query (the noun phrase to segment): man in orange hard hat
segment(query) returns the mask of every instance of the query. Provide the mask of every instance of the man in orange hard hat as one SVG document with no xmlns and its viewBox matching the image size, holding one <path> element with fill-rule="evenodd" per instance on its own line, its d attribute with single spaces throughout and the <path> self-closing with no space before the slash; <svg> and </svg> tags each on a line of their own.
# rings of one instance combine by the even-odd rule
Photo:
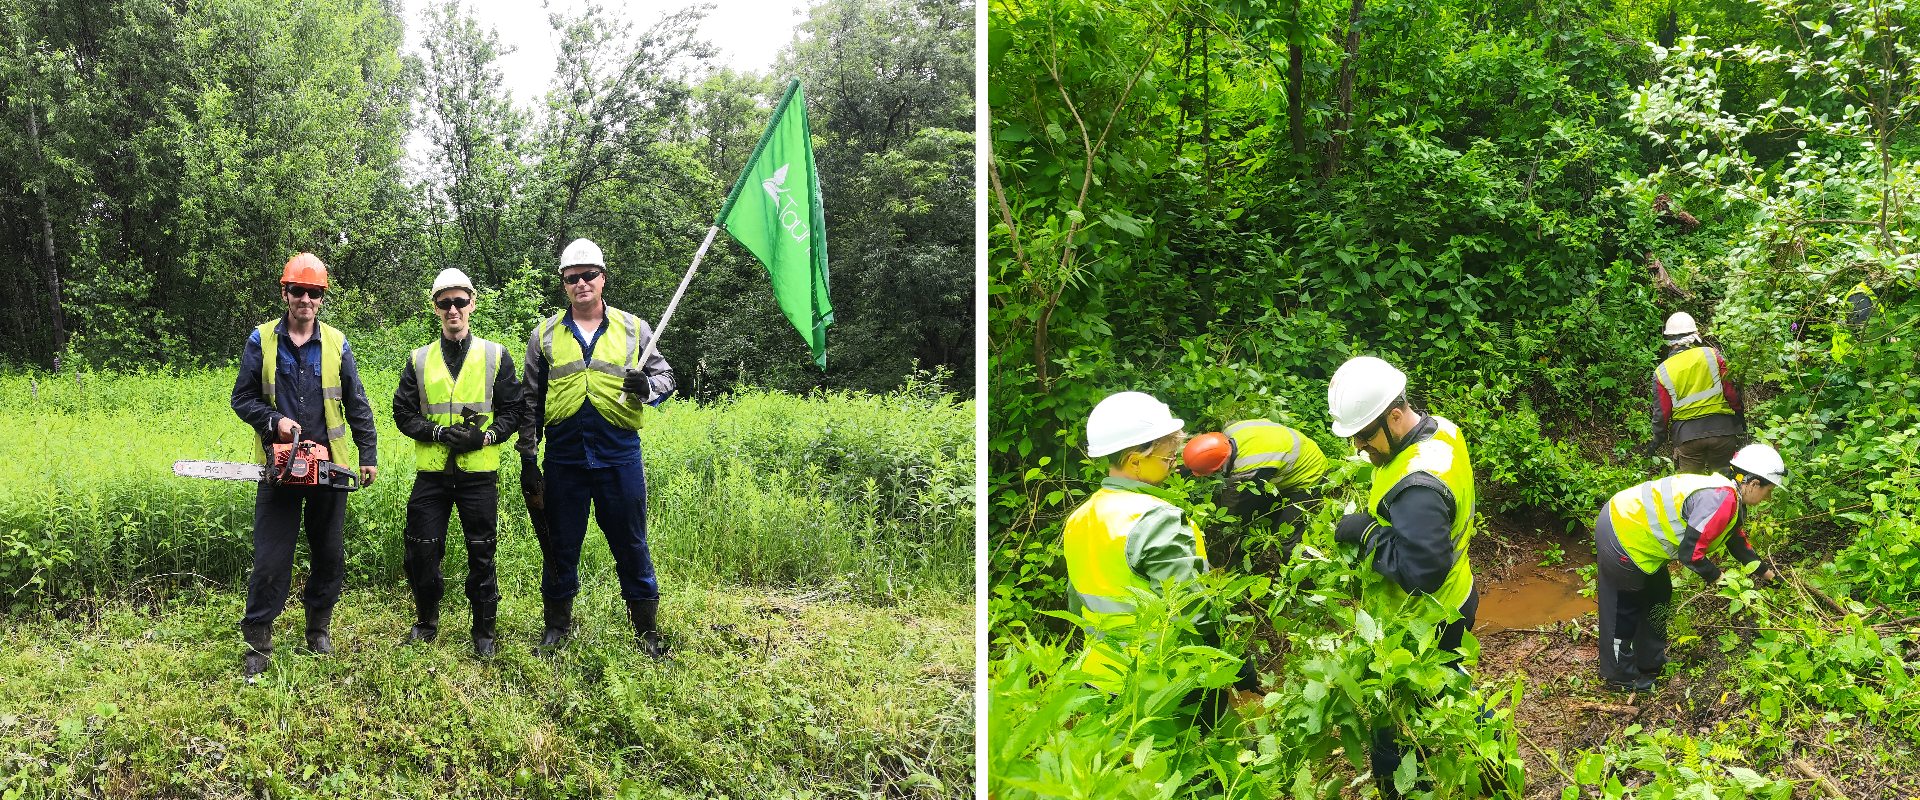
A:
<svg viewBox="0 0 1920 800">
<path fill-rule="evenodd" d="M 253 428 L 261 442 L 314 441 L 326 447 L 332 460 L 341 459 L 336 446 L 344 441 L 351 426 L 361 485 L 370 485 L 376 478 L 376 432 L 372 410 L 359 377 L 352 352 L 342 332 L 316 319 L 329 285 L 325 264 L 311 253 L 300 253 L 286 262 L 281 283 L 286 316 L 257 325 L 247 340 L 230 402 L 238 417 Z M 272 651 L 272 625 L 288 598 L 297 542 L 303 526 L 313 566 L 301 598 L 306 610 L 305 643 L 314 653 L 331 654 L 329 627 L 332 610 L 340 595 L 345 571 L 344 532 L 346 493 L 315 487 L 262 484 L 257 487 L 253 533 L 254 557 L 241 629 L 247 646 L 244 675 L 251 683 L 267 669 Z M 256 456 L 265 464 L 268 450 L 257 443 Z"/>
<path fill-rule="evenodd" d="M 1328 461 L 1315 441 L 1299 431 L 1264 418 L 1232 422 L 1223 432 L 1202 434 L 1189 440 L 1183 452 L 1183 464 L 1192 474 L 1211 475 L 1226 469 L 1226 483 L 1218 500 L 1219 506 L 1241 521 L 1238 530 L 1209 530 L 1208 550 L 1225 566 L 1237 566 L 1247 553 L 1243 546 L 1246 533 L 1258 527 L 1293 526 L 1293 530 L 1278 548 L 1279 561 L 1285 563 L 1301 540 L 1304 526 L 1300 520 L 1320 498 Z"/>
</svg>

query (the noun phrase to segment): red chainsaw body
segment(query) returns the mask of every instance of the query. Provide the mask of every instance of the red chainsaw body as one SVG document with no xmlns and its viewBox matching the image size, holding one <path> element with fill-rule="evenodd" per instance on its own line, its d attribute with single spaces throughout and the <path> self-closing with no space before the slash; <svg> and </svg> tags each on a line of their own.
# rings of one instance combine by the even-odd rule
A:
<svg viewBox="0 0 1920 800">
<path fill-rule="evenodd" d="M 284 485 L 296 485 L 317 486 L 322 482 L 323 464 L 329 464 L 329 452 L 326 447 L 311 441 L 298 441 L 293 443 L 276 443 L 272 445 L 273 462 L 269 470 L 269 480 Z"/>
</svg>

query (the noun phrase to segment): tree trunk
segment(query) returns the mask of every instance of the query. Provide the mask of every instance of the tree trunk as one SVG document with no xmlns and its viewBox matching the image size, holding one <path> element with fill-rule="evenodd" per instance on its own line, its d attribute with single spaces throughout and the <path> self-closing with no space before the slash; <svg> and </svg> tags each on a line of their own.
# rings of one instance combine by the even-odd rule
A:
<svg viewBox="0 0 1920 800">
<path fill-rule="evenodd" d="M 1300 28 L 1300 0 L 1296 0 L 1289 13 L 1290 23 L 1288 38 L 1288 82 L 1287 95 L 1289 124 L 1292 148 L 1296 158 L 1306 154 L 1306 140 L 1304 126 L 1303 81 L 1304 47 L 1294 41 L 1305 38 Z"/>
<path fill-rule="evenodd" d="M 55 340 L 56 353 L 63 352 L 67 342 L 62 304 L 60 281 L 57 268 L 53 229 L 46 194 L 45 160 L 41 151 L 37 120 L 37 111 L 32 103 L 27 103 L 27 124 L 30 143 L 43 172 L 36 193 L 41 221 L 43 268 L 43 278 L 49 293 L 49 309 Z"/>
<path fill-rule="evenodd" d="M 1357 53 L 1361 39 L 1359 20 L 1364 10 L 1365 0 L 1352 0 L 1345 36 L 1345 52 L 1336 93 L 1336 128 L 1343 134 L 1350 132 Z M 1325 178 L 1330 179 L 1337 175 L 1342 154 L 1348 136 L 1338 135 L 1329 142 L 1323 172 Z"/>
</svg>

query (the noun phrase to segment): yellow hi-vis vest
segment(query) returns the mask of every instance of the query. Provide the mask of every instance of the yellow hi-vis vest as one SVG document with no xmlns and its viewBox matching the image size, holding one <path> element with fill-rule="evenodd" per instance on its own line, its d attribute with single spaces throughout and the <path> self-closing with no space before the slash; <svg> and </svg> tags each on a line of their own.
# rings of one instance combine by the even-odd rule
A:
<svg viewBox="0 0 1920 800">
<path fill-rule="evenodd" d="M 1069 517 L 1062 536 L 1072 596 L 1089 625 L 1084 631 L 1090 641 L 1082 656 L 1081 669 L 1095 676 L 1087 682 L 1110 693 L 1118 693 L 1122 672 L 1119 662 L 1091 642 L 1105 637 L 1104 629 L 1131 624 L 1136 601 L 1129 588 L 1158 591 L 1151 581 L 1133 570 L 1128 559 L 1128 532 L 1151 510 L 1172 505 L 1148 494 L 1102 487 Z M 1204 536 L 1193 527 L 1196 553 L 1205 560 Z"/>
<path fill-rule="evenodd" d="M 642 321 L 630 314 L 606 305 L 602 326 L 592 359 L 586 358 L 578 340 L 564 326 L 565 311 L 546 319 L 534 332 L 548 365 L 548 381 L 545 400 L 544 424 L 550 426 L 574 415 L 588 401 L 608 421 L 622 428 L 636 431 L 642 427 L 645 398 L 629 395 L 627 404 L 618 402 L 627 369 L 640 369 L 638 359 L 646 343 L 641 337 Z"/>
<path fill-rule="evenodd" d="M 1267 420 L 1248 420 L 1230 424 L 1223 432 L 1234 441 L 1235 455 L 1229 477 L 1234 480 L 1245 480 L 1261 469 L 1271 467 L 1279 471 L 1270 483 L 1282 488 L 1306 487 L 1318 481 L 1326 472 L 1327 460 L 1317 444 L 1303 434 L 1289 427 Z"/>
<path fill-rule="evenodd" d="M 1682 555 L 1678 549 L 1685 536 L 1687 524 L 1682 515 L 1683 502 L 1691 493 L 1708 488 L 1737 488 L 1733 480 L 1716 474 L 1702 475 L 1681 473 L 1653 480 L 1618 492 L 1609 501 L 1608 508 L 1615 535 L 1625 550 L 1642 572 L 1650 574 Z"/>
<path fill-rule="evenodd" d="M 1455 509 L 1449 535 L 1453 545 L 1453 564 L 1435 598 L 1446 608 L 1460 608 L 1472 593 L 1473 575 L 1468 556 L 1468 547 L 1473 533 L 1476 491 L 1467 445 L 1459 428 L 1448 420 L 1434 416 L 1439 428 L 1431 438 L 1407 446 L 1386 466 L 1374 470 L 1368 504 L 1369 513 L 1381 524 L 1390 524 L 1379 508 L 1382 498 L 1402 479 L 1416 472 L 1427 472 L 1438 478 L 1449 492 Z M 1405 599 L 1405 590 L 1388 580 L 1385 584 L 1395 601 Z"/>
<path fill-rule="evenodd" d="M 1716 351 L 1711 348 L 1702 346 L 1688 349 L 1669 357 L 1655 371 L 1656 380 L 1668 391 L 1673 403 L 1671 417 L 1674 421 L 1688 420 L 1716 414 L 1734 414 L 1732 407 L 1725 396 Z"/>
<path fill-rule="evenodd" d="M 348 434 L 344 413 L 341 367 L 346 341 L 344 334 L 326 323 L 316 321 L 321 342 L 321 376 L 323 418 L 327 428 L 322 438 L 309 431 L 302 431 L 303 439 L 323 439 L 331 450 L 335 441 L 346 439 Z M 272 320 L 258 326 L 262 353 L 260 380 L 263 394 L 270 407 L 278 410 L 275 383 L 278 349 L 278 338 L 274 330 L 283 320 Z M 264 448 L 256 436 L 254 445 L 255 459 L 262 464 L 270 463 Z M 338 454 L 329 454 L 337 460 Z"/>
<path fill-rule="evenodd" d="M 443 339 L 414 350 L 410 357 L 420 387 L 420 410 L 424 416 L 442 426 L 452 426 L 464 421 L 460 411 L 470 408 L 480 415 L 478 424 L 484 431 L 495 419 L 493 390 L 500 364 L 506 356 L 506 347 L 474 336 L 469 346 L 457 380 L 451 373 L 442 354 Z M 455 456 L 455 465 L 463 472 L 489 472 L 498 470 L 502 443 Z M 451 451 L 447 444 L 415 440 L 417 471 L 445 471 Z"/>
</svg>

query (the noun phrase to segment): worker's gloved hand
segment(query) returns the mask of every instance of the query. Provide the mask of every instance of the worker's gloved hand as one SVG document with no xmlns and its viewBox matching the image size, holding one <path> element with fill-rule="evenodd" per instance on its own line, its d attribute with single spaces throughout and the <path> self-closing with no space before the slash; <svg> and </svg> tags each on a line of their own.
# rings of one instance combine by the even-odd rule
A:
<svg viewBox="0 0 1920 800">
<path fill-rule="evenodd" d="M 443 439 L 453 453 L 457 454 L 476 451 L 484 446 L 484 431 L 471 423 L 462 423 L 445 429 Z"/>
<path fill-rule="evenodd" d="M 1650 458 L 1655 457 L 1659 448 L 1665 443 L 1661 438 L 1655 438 L 1644 448 L 1643 455 Z"/>
<path fill-rule="evenodd" d="M 1335 541 L 1339 543 L 1352 544 L 1363 544 L 1368 533 L 1378 522 L 1369 514 L 1364 512 L 1355 512 L 1343 516 L 1336 525 L 1335 532 Z"/>
<path fill-rule="evenodd" d="M 544 493 L 544 483 L 543 476 L 534 457 L 523 457 L 520 478 L 521 492 L 525 495 L 533 497 L 541 497 Z"/>
<path fill-rule="evenodd" d="M 651 385 L 647 378 L 639 369 L 628 369 L 622 385 L 622 391 L 626 393 L 631 397 L 636 397 L 645 402 L 650 402 L 653 398 Z"/>
</svg>

